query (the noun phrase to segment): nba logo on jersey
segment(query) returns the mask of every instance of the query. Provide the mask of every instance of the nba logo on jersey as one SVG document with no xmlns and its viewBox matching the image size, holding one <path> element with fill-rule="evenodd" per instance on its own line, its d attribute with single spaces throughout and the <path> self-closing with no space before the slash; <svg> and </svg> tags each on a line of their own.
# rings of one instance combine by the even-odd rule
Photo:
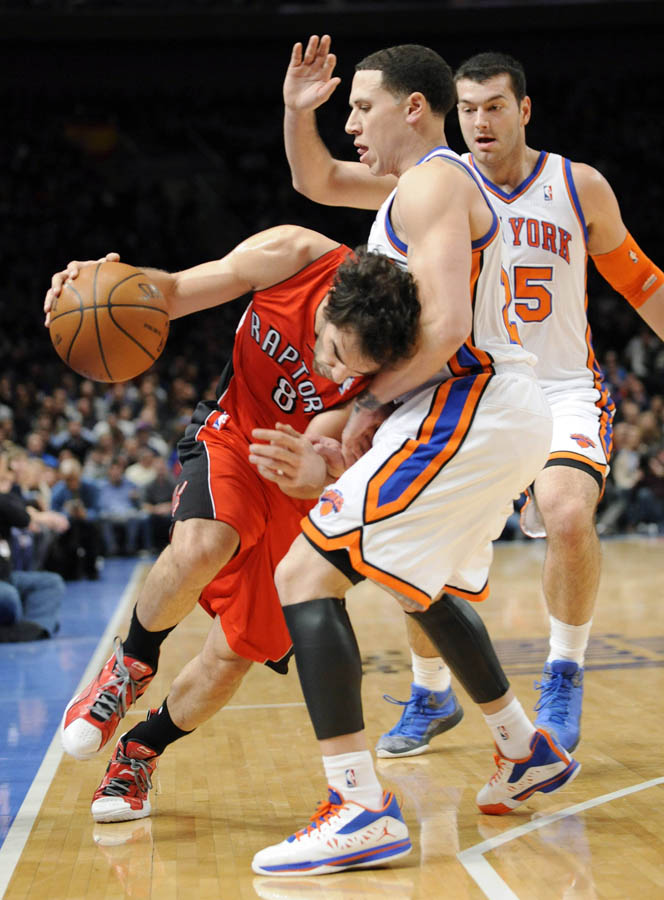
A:
<svg viewBox="0 0 664 900">
<path fill-rule="evenodd" d="M 218 418 L 212 423 L 212 427 L 217 430 L 221 430 L 221 429 L 226 423 L 230 418 L 228 413 L 222 412 Z"/>
<path fill-rule="evenodd" d="M 543 185 L 544 201 L 553 201 L 553 193 L 551 185 Z"/>
<path fill-rule="evenodd" d="M 340 385 L 338 389 L 340 394 L 345 393 L 353 384 L 356 377 L 350 376 Z"/>
<path fill-rule="evenodd" d="M 347 787 L 352 788 L 357 786 L 357 780 L 355 771 L 351 768 L 345 769 L 345 779 Z"/>
</svg>

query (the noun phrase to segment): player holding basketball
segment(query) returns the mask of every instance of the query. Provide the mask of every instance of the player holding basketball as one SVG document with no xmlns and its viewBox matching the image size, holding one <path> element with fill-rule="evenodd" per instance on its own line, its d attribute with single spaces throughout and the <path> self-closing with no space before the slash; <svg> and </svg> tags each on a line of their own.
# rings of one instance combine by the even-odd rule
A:
<svg viewBox="0 0 664 900">
<path fill-rule="evenodd" d="M 183 469 L 174 493 L 172 540 L 150 571 L 137 600 L 128 634 L 99 674 L 66 708 L 61 732 L 64 749 L 76 758 L 89 758 L 110 740 L 126 710 L 146 689 L 156 673 L 161 642 L 198 602 L 219 621 L 213 624 L 202 652 L 181 671 L 159 711 L 121 737 L 91 807 L 96 821 L 117 821 L 150 815 L 150 775 L 167 745 L 193 730 L 229 700 L 254 660 L 285 673 L 291 644 L 274 585 L 272 572 L 300 530 L 301 519 L 315 498 L 328 477 L 325 461 L 310 443 L 321 432 L 340 435 L 350 401 L 367 383 L 366 376 L 412 352 L 420 309 L 412 278 L 379 255 L 360 250 L 351 256 L 348 248 L 315 232 L 294 226 L 280 226 L 250 237 L 223 258 L 176 274 L 144 270 L 166 299 L 172 319 L 254 292 L 235 337 L 231 371 L 220 382 L 217 402 L 200 402 L 178 449 Z M 252 457 L 252 430 L 258 439 L 280 419 L 289 422 L 277 432 L 289 451 L 273 466 Z M 54 276 L 45 303 L 46 315 L 67 278 L 75 278 L 83 263 L 72 263 Z"/>
<path fill-rule="evenodd" d="M 304 522 L 304 530 L 276 569 L 276 581 L 294 648 L 301 685 L 323 758 L 330 795 L 307 827 L 253 857 L 254 872 L 279 875 L 320 874 L 397 859 L 411 849 L 407 830 L 391 794 L 383 794 L 366 741 L 362 714 L 360 652 L 342 600 L 351 583 L 367 577 L 386 587 L 424 628 L 482 711 L 499 748 L 497 772 L 477 795 L 478 808 L 493 815 L 508 812 L 536 791 L 554 792 L 578 772 L 578 765 L 547 732 L 535 729 L 512 693 L 477 617 L 447 591 L 478 600 L 485 598 L 493 539 L 501 532 L 510 502 L 544 465 L 551 439 L 551 412 L 533 373 L 534 357 L 522 348 L 508 317 L 507 299 L 501 283 L 501 227 L 476 173 L 445 145 L 445 117 L 455 103 L 455 90 L 450 67 L 429 48 L 407 45 L 373 53 L 355 67 L 347 126 L 370 178 L 358 177 L 349 192 L 356 206 L 370 207 L 376 200 L 375 176 L 396 175 L 397 185 L 380 207 L 371 234 L 372 245 L 411 270 L 416 280 L 422 308 L 417 352 L 412 359 L 380 372 L 357 400 L 343 436 L 347 454 L 357 459 L 325 493 Z M 398 400 L 397 408 L 376 431 L 370 449 L 361 454 L 375 407 Z M 297 66 L 302 48 L 296 45 L 293 64 Z"/>
<path fill-rule="evenodd" d="M 476 55 L 461 66 L 456 75 L 459 121 L 470 152 L 463 158 L 478 172 L 503 223 L 505 265 L 522 343 L 539 356 L 536 371 L 553 411 L 554 433 L 547 463 L 533 484 L 536 500 L 526 506 L 522 524 L 527 535 L 548 537 L 542 584 L 550 616 L 550 651 L 541 679 L 536 724 L 554 730 L 568 751 L 579 743 L 584 661 L 599 581 L 600 549 L 595 527 L 595 513 L 609 465 L 613 408 L 592 350 L 586 311 L 586 260 L 589 253 L 603 276 L 622 293 L 660 337 L 664 334 L 664 277 L 626 231 L 615 196 L 606 181 L 594 168 L 527 147 L 525 131 L 531 112 L 522 65 L 501 53 Z M 311 198 L 329 204 L 377 206 L 395 186 L 392 178 L 373 178 L 365 165 L 333 160 L 317 134 L 314 109 L 329 98 L 340 79 L 332 77 L 335 61 L 328 37 L 310 39 L 304 55 L 295 52 L 284 83 L 286 147 L 296 187 Z M 441 664 L 432 645 L 409 618 L 408 625 L 414 672 L 411 696 L 397 725 L 378 740 L 379 756 L 404 756 L 425 752 L 431 738 L 456 724 L 460 717 L 447 668 Z M 361 150 L 362 133 L 348 126 Z"/>
</svg>

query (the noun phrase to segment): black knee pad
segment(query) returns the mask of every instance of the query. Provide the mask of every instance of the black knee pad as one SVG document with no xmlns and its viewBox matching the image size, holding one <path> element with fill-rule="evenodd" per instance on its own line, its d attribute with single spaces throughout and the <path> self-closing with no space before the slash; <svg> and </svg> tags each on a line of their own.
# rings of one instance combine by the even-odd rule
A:
<svg viewBox="0 0 664 900">
<path fill-rule="evenodd" d="M 484 623 L 470 603 L 450 594 L 445 594 L 422 613 L 412 613 L 434 644 L 444 660 L 472 699 L 477 703 L 487 703 L 502 697 L 509 688 L 509 683 L 497 657 Z"/>
<path fill-rule="evenodd" d="M 361 684 L 362 672 L 359 648 L 343 600 L 327 597 L 285 606 L 283 611 L 294 646 L 296 664 L 305 700 L 317 738 L 321 740 L 361 731 L 364 727 L 361 702 Z"/>
</svg>

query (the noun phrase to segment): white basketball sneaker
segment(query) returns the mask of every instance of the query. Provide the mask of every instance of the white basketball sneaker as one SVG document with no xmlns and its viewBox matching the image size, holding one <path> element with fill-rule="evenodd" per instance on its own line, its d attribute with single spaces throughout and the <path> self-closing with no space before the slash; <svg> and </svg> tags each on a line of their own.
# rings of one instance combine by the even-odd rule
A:
<svg viewBox="0 0 664 900">
<path fill-rule="evenodd" d="M 499 751 L 493 756 L 498 769 L 486 785 L 478 792 L 476 800 L 481 812 L 491 815 L 500 815 L 510 812 L 536 792 L 553 793 L 575 778 L 580 769 L 580 764 L 560 745 L 556 739 L 541 728 L 534 734 L 530 744 L 531 755 L 523 759 L 513 760 L 504 757 Z"/>
<path fill-rule="evenodd" d="M 263 849 L 256 854 L 252 863 L 253 871 L 259 874 L 289 876 L 300 874 L 319 875 L 332 873 L 347 869 L 382 865 L 407 855 L 412 849 L 407 828 L 395 797 L 391 792 L 384 792 L 382 806 L 378 809 L 370 809 L 352 801 L 345 801 L 338 792 L 328 786 L 328 800 L 320 803 L 310 823 L 280 843 Z"/>
</svg>

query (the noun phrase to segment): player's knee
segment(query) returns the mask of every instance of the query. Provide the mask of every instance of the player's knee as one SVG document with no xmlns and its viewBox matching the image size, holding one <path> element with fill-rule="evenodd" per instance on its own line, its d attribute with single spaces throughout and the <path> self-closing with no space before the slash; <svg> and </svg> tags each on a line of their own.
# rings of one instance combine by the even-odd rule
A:
<svg viewBox="0 0 664 900">
<path fill-rule="evenodd" d="M 235 552 L 239 543 L 239 537 L 236 531 L 225 523 L 209 520 L 192 519 L 176 523 L 169 548 L 173 563 L 179 571 L 191 571 L 200 573 L 205 585 L 225 565 Z"/>
<path fill-rule="evenodd" d="M 586 498 L 572 495 L 558 497 L 548 504 L 540 507 L 549 540 L 558 541 L 570 546 L 583 546 L 584 541 L 594 530 L 596 504 L 589 502 Z"/>
<path fill-rule="evenodd" d="M 289 552 L 278 564 L 274 576 L 275 584 L 282 606 L 297 602 L 296 597 L 297 576 L 299 568 L 298 563 Z"/>
<path fill-rule="evenodd" d="M 252 661 L 236 654 L 228 648 L 221 648 L 209 643 L 207 643 L 202 653 L 203 670 L 206 679 L 221 691 L 230 683 L 234 683 L 242 679 L 251 666 Z"/>
</svg>

